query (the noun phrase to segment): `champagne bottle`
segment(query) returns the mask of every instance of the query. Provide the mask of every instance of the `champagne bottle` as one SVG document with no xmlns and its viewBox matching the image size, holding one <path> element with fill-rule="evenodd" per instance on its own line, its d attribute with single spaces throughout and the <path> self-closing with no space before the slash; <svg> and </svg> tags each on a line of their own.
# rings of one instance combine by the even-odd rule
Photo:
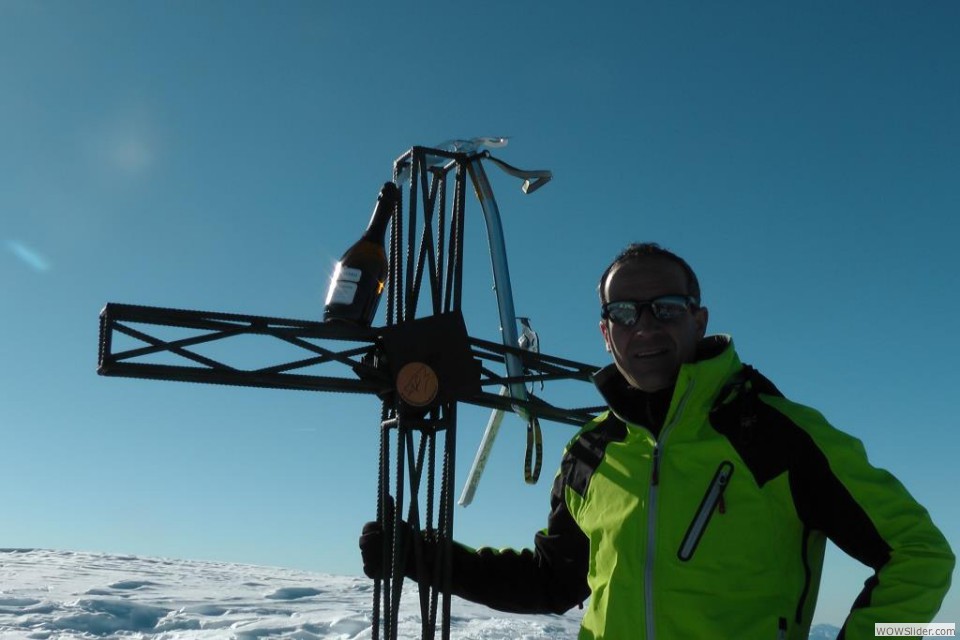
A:
<svg viewBox="0 0 960 640">
<path fill-rule="evenodd" d="M 324 321 L 344 321 L 366 326 L 371 326 L 386 280 L 388 267 L 384 242 L 385 231 L 400 196 L 399 188 L 392 182 L 387 182 L 381 188 L 375 208 L 366 230 L 360 239 L 345 252 L 335 268 L 327 294 L 325 304 Z"/>
</svg>

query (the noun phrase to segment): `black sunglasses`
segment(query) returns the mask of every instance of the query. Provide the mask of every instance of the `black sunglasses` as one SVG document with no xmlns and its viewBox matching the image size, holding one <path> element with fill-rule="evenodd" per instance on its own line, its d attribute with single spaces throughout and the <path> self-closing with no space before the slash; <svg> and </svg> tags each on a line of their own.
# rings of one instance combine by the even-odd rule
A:
<svg viewBox="0 0 960 640">
<path fill-rule="evenodd" d="M 654 317 L 660 322 L 674 322 L 689 310 L 698 306 L 697 302 L 693 297 L 684 295 L 665 295 L 651 300 L 643 301 L 636 301 L 628 300 L 608 302 L 602 306 L 601 317 L 619 325 L 634 326 L 639 320 L 644 308 L 649 307 Z"/>
</svg>

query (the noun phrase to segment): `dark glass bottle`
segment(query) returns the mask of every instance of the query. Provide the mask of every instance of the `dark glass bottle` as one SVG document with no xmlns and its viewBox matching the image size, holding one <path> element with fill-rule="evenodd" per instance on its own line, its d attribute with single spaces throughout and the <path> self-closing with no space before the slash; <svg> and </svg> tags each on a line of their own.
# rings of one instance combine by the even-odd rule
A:
<svg viewBox="0 0 960 640">
<path fill-rule="evenodd" d="M 325 301 L 324 321 L 344 321 L 366 326 L 371 326 L 386 280 L 388 266 L 384 242 L 386 228 L 400 196 L 398 187 L 392 182 L 387 182 L 381 188 L 375 208 L 367 228 L 362 237 L 345 252 L 335 268 Z"/>
</svg>

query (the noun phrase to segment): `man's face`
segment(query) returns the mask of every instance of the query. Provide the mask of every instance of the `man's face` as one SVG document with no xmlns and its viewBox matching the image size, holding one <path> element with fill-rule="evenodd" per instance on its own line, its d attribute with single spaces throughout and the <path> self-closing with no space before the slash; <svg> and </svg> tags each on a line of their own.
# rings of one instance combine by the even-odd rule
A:
<svg viewBox="0 0 960 640">
<path fill-rule="evenodd" d="M 616 366 L 631 386 L 647 392 L 655 392 L 674 385 L 681 364 L 694 361 L 697 343 L 705 334 L 708 316 L 706 308 L 692 309 L 669 321 L 658 321 L 649 307 L 644 307 L 637 322 L 631 326 L 625 326 L 609 320 L 601 320 L 600 325 L 608 350 L 612 353 Z M 614 268 L 604 284 L 604 301 L 648 301 L 663 296 L 689 294 L 685 272 L 681 266 L 670 260 L 659 256 L 632 259 Z"/>
</svg>

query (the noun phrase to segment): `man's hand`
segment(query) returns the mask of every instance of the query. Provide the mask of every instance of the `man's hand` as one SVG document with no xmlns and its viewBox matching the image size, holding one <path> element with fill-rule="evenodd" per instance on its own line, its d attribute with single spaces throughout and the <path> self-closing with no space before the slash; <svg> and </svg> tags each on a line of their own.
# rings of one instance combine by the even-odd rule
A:
<svg viewBox="0 0 960 640">
<path fill-rule="evenodd" d="M 363 565 L 364 574 L 368 577 L 373 579 L 386 577 L 387 569 L 384 565 L 383 559 L 383 547 L 385 540 L 390 545 L 389 537 L 385 538 L 383 528 L 379 522 L 373 521 L 364 524 L 359 540 L 359 544 Z"/>
<path fill-rule="evenodd" d="M 370 521 L 363 526 L 359 541 L 364 573 L 367 577 L 374 579 L 382 579 L 390 576 L 393 546 L 392 525 L 393 521 L 391 517 L 387 531 L 378 521 Z M 426 553 L 432 553 L 434 548 L 423 534 L 417 534 L 408 522 L 402 521 L 400 545 L 403 550 L 402 555 L 402 574 L 407 577 L 416 578 L 417 570 L 413 549 L 413 545 L 417 542 L 423 545 Z M 386 558 L 384 558 L 384 544 L 386 544 Z M 392 507 L 387 513 L 392 516 Z M 418 541 L 414 540 L 414 535 L 418 536 Z M 424 560 L 429 563 L 428 559 Z"/>
</svg>

